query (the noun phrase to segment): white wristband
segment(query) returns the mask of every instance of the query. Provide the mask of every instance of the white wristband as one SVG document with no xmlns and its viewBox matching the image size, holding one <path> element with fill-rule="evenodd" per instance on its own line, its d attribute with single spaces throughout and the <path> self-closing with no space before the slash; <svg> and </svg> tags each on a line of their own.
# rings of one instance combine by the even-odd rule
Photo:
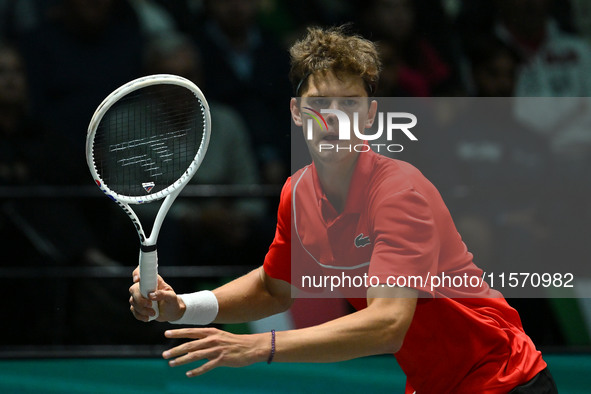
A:
<svg viewBox="0 0 591 394">
<path fill-rule="evenodd" d="M 183 301 L 186 306 L 186 310 L 181 318 L 175 321 L 170 321 L 170 323 L 175 324 L 207 325 L 213 322 L 217 316 L 219 308 L 217 299 L 212 291 L 206 290 L 193 293 L 178 295 Z"/>
</svg>

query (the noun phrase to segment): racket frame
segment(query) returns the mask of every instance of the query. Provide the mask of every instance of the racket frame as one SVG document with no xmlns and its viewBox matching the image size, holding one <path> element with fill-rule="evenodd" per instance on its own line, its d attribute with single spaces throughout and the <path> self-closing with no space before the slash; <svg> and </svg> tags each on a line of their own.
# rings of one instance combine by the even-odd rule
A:
<svg viewBox="0 0 591 394">
<path fill-rule="evenodd" d="M 211 131 L 211 118 L 208 104 L 202 92 L 194 83 L 187 79 L 176 75 L 166 74 L 156 74 L 138 78 L 119 87 L 106 97 L 97 108 L 90 121 L 87 134 L 86 147 L 86 160 L 93 179 L 101 191 L 121 207 L 131 220 L 138 234 L 140 241 L 139 265 L 140 269 L 140 290 L 142 295 L 147 298 L 149 293 L 157 289 L 157 254 L 156 243 L 163 221 L 174 201 L 195 174 L 202 162 L 208 147 Z M 200 102 L 205 124 L 201 143 L 193 160 L 185 172 L 174 182 L 163 190 L 144 196 L 128 196 L 120 194 L 110 189 L 103 181 L 98 173 L 94 161 L 93 145 L 97 129 L 104 116 L 110 108 L 122 98 L 129 94 L 142 88 L 161 84 L 167 84 L 181 86 L 191 91 Z M 137 215 L 130 205 L 148 203 L 164 198 L 156 216 L 149 236 L 147 236 Z M 149 319 L 154 320 L 158 315 L 157 303 L 153 302 L 153 307 L 157 314 Z"/>
</svg>

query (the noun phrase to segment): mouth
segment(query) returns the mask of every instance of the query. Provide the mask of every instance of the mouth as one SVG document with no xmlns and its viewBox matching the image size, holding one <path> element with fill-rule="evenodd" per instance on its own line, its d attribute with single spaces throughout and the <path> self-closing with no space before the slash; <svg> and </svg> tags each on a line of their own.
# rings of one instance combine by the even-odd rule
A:
<svg viewBox="0 0 591 394">
<path fill-rule="evenodd" d="M 338 134 L 328 134 L 321 139 L 324 141 L 338 141 L 339 139 L 339 138 Z"/>
</svg>

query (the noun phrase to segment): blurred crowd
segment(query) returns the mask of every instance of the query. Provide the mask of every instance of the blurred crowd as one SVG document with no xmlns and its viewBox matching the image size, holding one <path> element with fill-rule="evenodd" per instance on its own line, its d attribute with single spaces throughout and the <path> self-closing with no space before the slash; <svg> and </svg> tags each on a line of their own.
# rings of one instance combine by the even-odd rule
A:
<svg viewBox="0 0 591 394">
<path fill-rule="evenodd" d="M 211 105 L 213 130 L 209 152 L 194 182 L 205 184 L 282 184 L 291 171 L 288 101 L 293 92 L 287 78 L 289 63 L 287 49 L 309 26 L 350 24 L 350 29 L 378 43 L 384 66 L 377 97 L 478 97 L 479 122 L 473 124 L 459 117 L 449 120 L 448 132 L 423 143 L 412 160 L 438 186 L 478 264 L 491 267 L 495 261 L 551 269 L 564 261 L 588 257 L 591 216 L 591 183 L 587 174 L 591 164 L 591 102 L 591 4 L 585 0 L 69 0 L 0 0 L 0 186 L 56 185 L 67 186 L 92 184 L 84 158 L 87 125 L 97 105 L 114 89 L 132 79 L 152 73 L 173 73 L 192 79 L 201 88 Z M 128 219 L 108 199 L 14 199 L 0 198 L 0 239 L 12 250 L 1 266 L 86 265 L 132 264 L 137 258 L 137 241 Z M 223 264 L 260 264 L 274 231 L 276 199 L 217 198 L 213 199 L 179 199 L 161 233 L 161 260 L 170 265 Z M 544 343 L 564 343 L 561 331 L 550 319 L 544 330 L 535 335 Z M 124 300 L 121 288 L 96 289 L 96 299 L 109 303 L 109 290 Z M 88 308 L 83 301 L 69 298 L 70 307 L 81 312 Z M 538 302 L 535 313 L 551 313 L 546 301 Z M 91 335 L 77 326 L 69 339 Z M 25 341 L 48 342 L 48 338 L 38 335 Z M 36 295 L 39 287 L 33 282 L 27 290 Z M 72 286 L 92 288 L 90 283 L 80 282 Z M 491 99 L 490 111 L 481 104 Z"/>
</svg>

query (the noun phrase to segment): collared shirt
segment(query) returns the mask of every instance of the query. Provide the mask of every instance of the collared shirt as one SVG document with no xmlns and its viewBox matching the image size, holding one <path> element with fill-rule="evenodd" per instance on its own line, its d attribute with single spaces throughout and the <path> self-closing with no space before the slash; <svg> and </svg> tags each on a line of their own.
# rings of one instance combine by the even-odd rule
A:
<svg viewBox="0 0 591 394">
<path fill-rule="evenodd" d="M 309 286 L 314 281 L 304 280 L 310 277 L 317 279 L 321 276 L 330 278 L 331 286 L 322 286 L 322 290 L 345 295 L 349 298 L 365 298 L 368 285 L 397 283 L 401 287 L 410 287 L 421 291 L 421 296 L 436 297 L 500 297 L 499 293 L 490 289 L 485 282 L 476 286 L 432 286 L 432 276 L 468 274 L 480 278 L 483 272 L 473 264 L 472 257 L 457 232 L 447 209 L 435 187 L 423 177 L 419 171 L 408 163 L 390 159 L 372 152 L 360 153 L 353 173 L 344 210 L 340 213 L 335 210 L 323 190 L 313 163 L 293 175 L 282 193 L 283 198 L 290 201 L 290 216 L 285 218 L 285 222 L 291 221 L 291 230 L 285 229 L 285 235 L 298 242 L 291 246 L 291 259 L 298 262 L 292 266 L 289 282 L 306 291 L 318 291 L 320 286 Z M 341 286 L 332 286 L 337 282 L 336 277 L 343 278 Z M 363 278 L 364 287 L 359 285 L 359 276 Z M 348 278 L 356 279 L 356 283 L 349 283 Z M 266 265 L 273 264 L 274 259 L 270 258 Z"/>
<path fill-rule="evenodd" d="M 421 295 L 410 327 L 396 358 L 408 377 L 408 390 L 429 393 L 507 392 L 532 378 L 546 366 L 531 340 L 524 332 L 517 312 L 508 305 L 500 293 L 490 289 L 485 282 L 470 286 L 433 286 L 428 278 L 439 277 L 445 274 L 451 277 L 477 276 L 483 273 L 475 264 L 456 230 L 448 210 L 434 186 L 415 168 L 407 163 L 387 158 L 370 151 L 359 155 L 343 212 L 337 212 L 324 193 L 313 164 L 295 173 L 285 184 L 281 194 L 276 235 L 264 262 L 264 269 L 269 276 L 286 281 L 304 290 L 321 292 L 323 296 L 345 296 L 357 310 L 366 307 L 366 285 L 388 284 L 392 277 L 409 281 L 405 287 L 418 289 Z M 417 279 L 410 284 L 410 277 Z"/>
</svg>

